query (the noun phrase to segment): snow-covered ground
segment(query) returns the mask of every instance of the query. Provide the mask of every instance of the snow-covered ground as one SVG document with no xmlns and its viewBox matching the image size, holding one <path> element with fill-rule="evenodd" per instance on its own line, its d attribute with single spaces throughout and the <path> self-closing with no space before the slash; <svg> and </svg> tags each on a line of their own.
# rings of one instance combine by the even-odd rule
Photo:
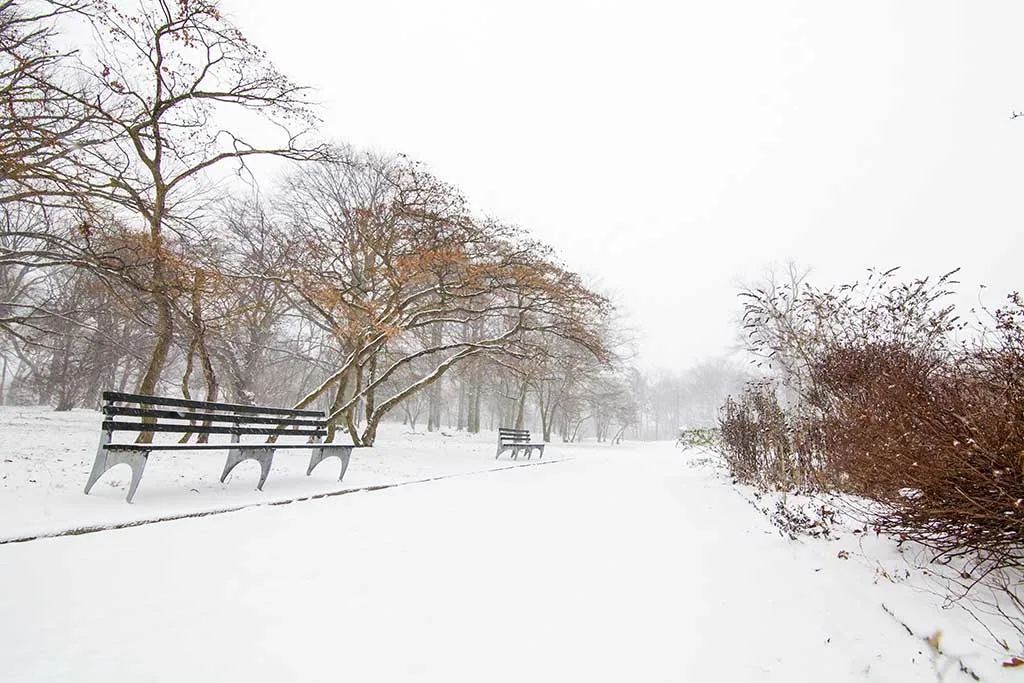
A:
<svg viewBox="0 0 1024 683">
<path fill-rule="evenodd" d="M 986 680 L 1018 680 L 1022 673 L 999 666 L 1007 657 L 962 610 L 942 608 L 942 599 L 910 581 L 891 580 L 900 553 L 887 540 L 840 532 L 837 540 L 788 540 L 714 468 L 667 443 L 551 448 L 551 455 L 573 456 L 555 464 L 451 477 L 413 485 L 116 530 L 0 545 L 0 680 L 5 681 L 544 681 L 972 681 L 959 662 Z M 193 467 L 182 480 L 170 466 L 159 477 L 152 462 L 134 506 L 124 505 L 121 487 L 93 498 L 80 493 L 91 455 L 74 435 L 88 432 L 91 416 L 76 413 L 74 425 L 55 436 L 42 427 L 44 414 L 28 411 L 20 419 L 5 413 L 5 426 L 22 420 L 13 444 L 5 428 L 3 448 L 11 453 L 1 491 L 5 534 L 51 522 L 112 518 L 113 510 L 216 505 L 251 493 L 255 468 L 221 490 L 214 484 L 222 462 Z M 495 463 L 487 438 L 405 435 L 398 429 L 353 462 L 345 483 L 487 469 Z M 273 472 L 263 499 L 310 486 L 297 468 Z M 64 467 L 42 467 L 46 448 Z M 924 639 L 941 632 L 935 642 L 951 656 L 938 654 Z M 317 486 L 337 486 L 325 472 Z"/>
<path fill-rule="evenodd" d="M 121 465 L 105 474 L 87 497 L 82 494 L 99 442 L 101 417 L 96 411 L 86 410 L 59 413 L 43 408 L 0 407 L 0 541 L 112 524 L 122 524 L 177 515 L 295 499 L 356 488 L 476 472 L 523 463 L 510 461 L 508 452 L 495 461 L 496 434 L 486 433 L 474 436 L 445 430 L 438 434 L 415 433 L 397 424 L 383 424 L 377 448 L 354 450 L 344 482 L 337 481 L 341 462 L 335 458 L 324 460 L 309 477 L 304 476 L 310 453 L 304 449 L 279 451 L 274 458 L 272 470 L 262 492 L 255 490 L 260 470 L 254 461 L 241 462 L 222 485 L 219 480 L 227 452 L 156 452 L 151 455 L 133 504 L 126 504 L 125 497 L 131 472 L 127 465 Z M 581 445 L 556 445 L 548 449 L 544 461 L 572 457 Z M 157 435 L 172 440 L 178 435 Z M 214 437 L 226 442 L 228 437 Z"/>
</svg>

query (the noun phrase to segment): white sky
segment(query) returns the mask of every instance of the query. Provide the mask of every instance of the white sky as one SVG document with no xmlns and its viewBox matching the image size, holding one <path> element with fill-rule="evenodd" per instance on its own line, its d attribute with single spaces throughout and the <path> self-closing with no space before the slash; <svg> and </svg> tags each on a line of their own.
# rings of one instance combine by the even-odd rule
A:
<svg viewBox="0 0 1024 683">
<path fill-rule="evenodd" d="M 791 259 L 812 267 L 817 283 L 851 280 L 870 266 L 902 265 L 908 274 L 940 273 L 961 265 L 966 301 L 973 301 L 978 283 L 991 285 L 990 304 L 1009 289 L 1024 287 L 1019 274 L 1024 255 L 1024 119 L 1009 121 L 1011 108 L 1024 109 L 1024 1 L 759 0 L 574 2 L 428 0 L 225 0 L 227 11 L 290 77 L 318 89 L 329 135 L 357 145 L 408 153 L 463 189 L 479 210 L 522 225 L 556 248 L 570 266 L 589 275 L 615 294 L 641 335 L 642 364 L 681 367 L 734 343 L 735 282 L 755 277 L 770 263 Z"/>
</svg>

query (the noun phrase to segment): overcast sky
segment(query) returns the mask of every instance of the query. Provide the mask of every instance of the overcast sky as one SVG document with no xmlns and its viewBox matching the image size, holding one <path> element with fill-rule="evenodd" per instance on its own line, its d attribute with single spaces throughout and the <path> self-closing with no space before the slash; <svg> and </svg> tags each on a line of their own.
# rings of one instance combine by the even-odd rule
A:
<svg viewBox="0 0 1024 683">
<path fill-rule="evenodd" d="M 940 273 L 962 265 L 966 301 L 975 300 L 979 283 L 989 284 L 991 304 L 1006 290 L 1024 287 L 1024 119 L 1009 121 L 1012 108 L 1024 109 L 1024 2 L 762 0 L 571 2 L 424 0 L 226 0 L 229 15 L 294 79 L 317 88 L 330 136 L 358 145 L 409 154 L 463 189 L 478 210 L 520 224 L 556 248 L 566 262 L 615 295 L 640 335 L 643 365 L 681 368 L 733 344 L 736 282 L 756 277 L 768 264 L 791 259 L 811 267 L 818 283 L 856 279 L 868 266 L 903 266 L 908 274 Z"/>
</svg>

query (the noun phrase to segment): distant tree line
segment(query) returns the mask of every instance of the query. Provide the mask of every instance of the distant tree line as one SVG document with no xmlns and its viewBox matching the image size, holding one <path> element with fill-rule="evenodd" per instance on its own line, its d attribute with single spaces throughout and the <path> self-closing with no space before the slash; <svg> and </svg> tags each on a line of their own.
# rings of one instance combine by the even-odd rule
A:
<svg viewBox="0 0 1024 683">
<path fill-rule="evenodd" d="M 356 443 L 372 445 L 382 420 L 402 420 L 410 429 L 479 431 L 500 426 L 532 427 L 546 440 L 672 438 L 681 423 L 707 424 L 725 381 L 709 366 L 682 376 L 645 374 L 628 367 L 628 346 L 611 301 L 559 262 L 555 254 L 517 227 L 475 214 L 459 191 L 404 155 L 373 154 L 321 140 L 323 128 L 307 89 L 289 79 L 208 0 L 145 0 L 134 6 L 102 0 L 0 0 L 0 370 L 0 403 L 49 404 L 60 410 L 97 406 L 102 389 L 175 394 L 203 400 L 319 407 L 330 414 L 331 438 L 343 431 Z"/>
</svg>

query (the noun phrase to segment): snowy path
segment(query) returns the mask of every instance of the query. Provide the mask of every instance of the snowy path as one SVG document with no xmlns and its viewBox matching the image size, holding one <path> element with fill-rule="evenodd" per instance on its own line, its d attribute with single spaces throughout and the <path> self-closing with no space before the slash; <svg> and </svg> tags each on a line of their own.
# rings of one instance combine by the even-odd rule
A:
<svg viewBox="0 0 1024 683">
<path fill-rule="evenodd" d="M 328 499 L 135 528 L 0 547 L 0 680 L 151 681 L 336 681 L 340 680 L 533 681 L 841 681 L 846 680 L 935 681 L 935 672 L 915 641 L 884 613 L 869 581 L 843 580 L 843 571 L 816 571 L 814 549 L 783 541 L 747 503 L 706 471 L 685 466 L 678 452 L 661 444 L 636 451 Z"/>
</svg>

